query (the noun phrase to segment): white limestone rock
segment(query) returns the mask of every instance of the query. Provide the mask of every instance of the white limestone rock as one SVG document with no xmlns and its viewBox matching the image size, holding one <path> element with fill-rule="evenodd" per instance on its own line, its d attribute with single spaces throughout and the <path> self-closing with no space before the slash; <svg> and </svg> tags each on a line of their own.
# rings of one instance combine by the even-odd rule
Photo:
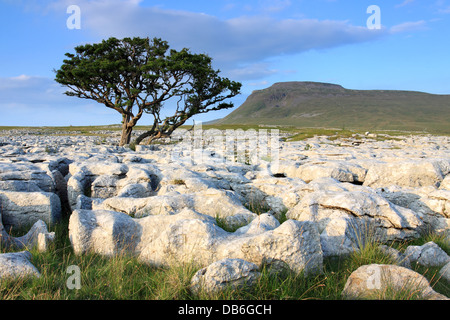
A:
<svg viewBox="0 0 450 320">
<path fill-rule="evenodd" d="M 447 174 L 443 180 L 440 185 L 440 189 L 450 190 L 450 174 Z"/>
<path fill-rule="evenodd" d="M 444 279 L 449 283 L 450 283 L 450 262 L 449 262 L 443 267 L 442 268 L 439 273 L 439 276 Z"/>
<path fill-rule="evenodd" d="M 27 251 L 21 251 L 23 252 L 8 253 L 4 253 L 0 254 L 0 280 L 9 279 L 16 279 L 30 277 L 40 277 L 40 274 L 36 267 L 30 262 L 31 257 L 31 253 Z"/>
<path fill-rule="evenodd" d="M 94 252 L 109 256 L 125 252 L 137 256 L 143 262 L 158 266 L 169 266 L 174 263 L 188 263 L 193 261 L 202 266 L 206 266 L 215 261 L 226 258 L 239 258 L 256 264 L 260 266 L 265 264 L 284 265 L 297 272 L 303 272 L 308 275 L 322 272 L 323 259 L 319 236 L 315 224 L 308 221 L 302 222 L 291 220 L 287 221 L 275 229 L 256 234 L 235 234 L 227 232 L 217 226 L 212 217 L 202 215 L 191 210 L 184 210 L 178 214 L 165 216 L 152 216 L 136 219 L 122 213 L 106 211 L 75 210 L 70 219 L 69 228 L 69 236 L 76 255 L 88 252 Z"/>
<path fill-rule="evenodd" d="M 39 220 L 43 220 L 46 224 L 53 224 L 57 222 L 61 219 L 61 203 L 59 198 L 55 193 L 41 192 L 23 192 L 1 191 L 0 189 L 0 197 L 1 211 L 4 227 L 11 227 L 30 226 Z"/>
<path fill-rule="evenodd" d="M 216 294 L 223 291 L 244 288 L 250 288 L 256 283 L 261 276 L 257 265 L 241 259 L 229 259 L 227 258 L 213 263 L 197 272 L 191 280 L 190 287 L 190 291 L 195 294 L 205 293 L 208 294 Z"/>
<path fill-rule="evenodd" d="M 402 240 L 417 237 L 423 224 L 421 217 L 411 210 L 394 205 L 374 192 L 352 191 L 317 191 L 305 195 L 298 204 L 287 212 L 287 218 L 303 221 L 314 221 L 317 225 L 320 235 L 324 256 L 346 254 L 354 251 L 364 242 L 367 237 L 383 242 L 395 240 Z"/>
<path fill-rule="evenodd" d="M 393 265 L 388 265 L 373 264 L 369 265 L 364 265 L 360 267 L 351 274 L 346 283 L 342 293 L 346 299 L 393 299 L 393 295 L 410 297 L 414 294 L 418 299 L 433 300 L 449 300 L 445 296 L 434 291 L 425 277 L 418 273 L 404 267 Z"/>
<path fill-rule="evenodd" d="M 447 173 L 448 175 L 450 164 L 450 160 L 405 160 L 387 163 L 381 163 L 371 166 L 368 170 L 364 183 L 364 185 L 375 188 L 378 187 L 387 187 L 391 185 L 395 185 L 415 188 L 425 186 L 439 186 Z"/>
<path fill-rule="evenodd" d="M 421 246 L 409 246 L 405 251 L 404 256 L 408 258 L 411 263 L 415 263 L 424 266 L 429 267 L 442 266 L 450 262 L 450 258 L 445 251 L 440 248 L 437 244 L 431 241 Z"/>
<path fill-rule="evenodd" d="M 280 226 L 279 221 L 272 215 L 268 213 L 260 214 L 247 225 L 240 228 L 235 231 L 235 234 L 242 234 L 253 235 L 260 234 L 267 231 L 275 229 Z"/>
</svg>

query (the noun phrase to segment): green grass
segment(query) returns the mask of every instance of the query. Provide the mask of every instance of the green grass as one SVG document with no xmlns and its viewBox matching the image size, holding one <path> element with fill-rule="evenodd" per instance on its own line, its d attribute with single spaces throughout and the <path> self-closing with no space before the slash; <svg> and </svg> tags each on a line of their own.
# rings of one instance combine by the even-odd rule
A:
<svg viewBox="0 0 450 320">
<path fill-rule="evenodd" d="M 76 300 L 80 299 L 101 300 L 191 300 L 203 299 L 224 300 L 297 300 L 301 299 L 338 300 L 343 299 L 342 292 L 347 279 L 353 271 L 363 265 L 375 263 L 380 264 L 390 264 L 394 263 L 389 256 L 385 255 L 374 241 L 367 241 L 360 250 L 347 256 L 324 258 L 324 273 L 307 278 L 300 274 L 296 274 L 287 270 L 277 273 L 272 272 L 268 267 L 261 268 L 262 276 L 253 288 L 228 289 L 223 292 L 211 295 L 202 292 L 195 296 L 189 291 L 190 280 L 199 268 L 195 263 L 175 265 L 169 268 L 154 267 L 140 262 L 134 257 L 123 255 L 108 258 L 95 254 L 75 255 L 70 245 L 67 228 L 67 221 L 50 228 L 56 232 L 56 241 L 46 253 L 40 253 L 33 249 L 29 251 L 33 254 L 32 262 L 41 273 L 41 277 L 32 279 L 4 280 L 0 281 L 0 300 L 30 300 L 34 299 L 45 300 Z M 450 297 L 450 285 L 438 277 L 439 268 L 431 268 L 417 267 L 416 270 L 427 277 L 436 291 Z M 67 272 L 69 266 L 78 266 L 81 273 L 81 289 L 68 289 L 67 283 L 71 274 Z M 384 296 L 385 299 L 416 299 L 420 297 L 406 292 L 391 292 Z M 428 235 L 414 242 L 418 244 L 427 242 L 431 239 L 440 239 L 435 235 Z M 406 244 L 397 244 L 401 247 Z"/>
<path fill-rule="evenodd" d="M 301 141 L 312 138 L 316 136 L 328 136 L 328 139 L 331 141 L 335 140 L 339 138 L 350 138 L 355 133 L 354 131 L 346 130 L 329 129 L 321 128 L 303 128 L 305 129 L 300 129 L 293 135 L 286 140 L 290 142 L 295 141 Z"/>
<path fill-rule="evenodd" d="M 329 141 L 334 141 L 340 139 L 362 139 L 366 131 L 361 129 L 354 129 L 300 126 L 283 124 L 277 125 L 237 124 L 211 124 L 202 126 L 203 130 L 217 129 L 218 130 L 235 130 L 240 129 L 245 131 L 250 130 L 279 130 L 280 134 L 289 136 L 282 139 L 286 141 L 301 141 L 318 136 L 327 136 Z M 4 135 L 7 131 L 14 130 L 27 130 L 34 131 L 38 134 L 52 135 L 57 136 L 77 136 L 81 135 L 90 136 L 96 136 L 103 139 L 97 143 L 101 144 L 106 142 L 106 138 L 111 135 L 104 131 L 116 132 L 114 134 L 120 134 L 120 126 L 116 125 L 111 125 L 107 126 L 72 126 L 50 127 L 24 127 L 0 126 L 0 135 Z M 375 139 L 376 141 L 395 140 L 401 140 L 397 136 L 423 135 L 434 134 L 421 131 L 405 130 L 384 130 L 379 129 L 369 131 L 378 135 Z M 136 126 L 133 130 L 150 130 L 149 126 Z M 443 135 L 450 135 L 450 133 L 443 132 L 433 133 Z M 129 147 L 134 150 L 136 145 L 132 142 Z M 190 129 L 192 126 L 182 126 L 181 129 Z M 154 144 L 163 143 L 154 140 Z"/>
</svg>

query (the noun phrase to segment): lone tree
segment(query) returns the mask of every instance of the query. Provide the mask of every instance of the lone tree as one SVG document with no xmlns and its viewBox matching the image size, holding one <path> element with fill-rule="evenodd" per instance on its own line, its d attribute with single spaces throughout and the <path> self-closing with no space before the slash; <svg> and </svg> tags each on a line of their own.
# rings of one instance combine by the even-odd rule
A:
<svg viewBox="0 0 450 320">
<path fill-rule="evenodd" d="M 137 138 L 136 145 L 146 138 L 150 140 L 169 136 L 177 128 L 182 125 L 192 116 L 210 111 L 231 108 L 234 104 L 224 102 L 240 93 L 241 84 L 219 76 L 220 71 L 212 69 L 210 57 L 204 54 L 192 54 L 187 48 L 177 51 L 169 48 L 168 43 L 157 38 L 126 38 L 122 39 L 110 38 L 99 43 L 83 45 L 75 47 L 75 54 L 68 53 L 60 69 L 56 71 L 55 81 L 70 89 L 64 94 L 96 101 L 122 114 L 122 132 L 120 142 L 121 146 L 130 143 L 132 130 L 144 113 L 152 114 L 153 122 L 151 129 Z M 169 100 L 177 103 L 173 116 L 162 116 L 163 104 Z"/>
</svg>

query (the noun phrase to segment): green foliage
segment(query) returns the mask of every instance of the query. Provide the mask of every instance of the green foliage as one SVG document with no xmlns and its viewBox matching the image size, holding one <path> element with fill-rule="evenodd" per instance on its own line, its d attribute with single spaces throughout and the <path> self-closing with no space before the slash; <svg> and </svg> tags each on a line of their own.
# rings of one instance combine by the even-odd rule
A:
<svg viewBox="0 0 450 320">
<path fill-rule="evenodd" d="M 234 232 L 241 227 L 245 225 L 229 225 L 226 220 L 225 218 L 220 217 L 220 215 L 216 215 L 215 219 L 217 226 L 228 232 Z"/>
<path fill-rule="evenodd" d="M 219 76 L 219 71 L 212 68 L 210 57 L 204 54 L 194 54 L 185 48 L 179 51 L 169 48 L 168 43 L 158 38 L 125 38 L 120 40 L 113 37 L 99 43 L 82 45 L 75 47 L 75 53 L 65 53 L 67 58 L 56 72 L 55 81 L 70 89 L 64 93 L 69 96 L 93 100 L 119 112 L 122 116 L 122 130 L 121 145 L 129 144 L 132 130 L 145 112 L 153 116 L 152 128 L 146 136 L 138 138 L 137 143 L 146 137 L 160 137 L 169 135 L 178 127 L 195 114 L 234 107 L 232 103 L 227 103 L 223 101 L 240 93 L 241 84 Z M 160 116 L 165 102 L 173 98 L 178 100 L 175 115 L 164 118 Z"/>
<path fill-rule="evenodd" d="M 185 185 L 185 181 L 182 179 L 174 179 L 172 182 L 172 184 L 177 185 Z"/>
</svg>

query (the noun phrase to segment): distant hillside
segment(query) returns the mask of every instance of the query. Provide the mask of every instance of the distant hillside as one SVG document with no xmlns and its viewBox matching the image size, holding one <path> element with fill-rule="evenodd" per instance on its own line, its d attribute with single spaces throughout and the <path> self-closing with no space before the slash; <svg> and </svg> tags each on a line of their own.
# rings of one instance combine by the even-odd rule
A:
<svg viewBox="0 0 450 320">
<path fill-rule="evenodd" d="M 289 125 L 305 127 L 316 127 L 373 130 L 393 130 L 424 131 L 432 133 L 443 133 L 450 134 L 450 95 L 439 95 L 409 91 L 379 90 L 350 90 L 334 84 L 311 82 L 283 82 L 277 83 L 266 89 L 254 91 L 241 106 L 226 117 L 216 122 L 218 124 L 253 124 L 276 125 Z"/>
</svg>

